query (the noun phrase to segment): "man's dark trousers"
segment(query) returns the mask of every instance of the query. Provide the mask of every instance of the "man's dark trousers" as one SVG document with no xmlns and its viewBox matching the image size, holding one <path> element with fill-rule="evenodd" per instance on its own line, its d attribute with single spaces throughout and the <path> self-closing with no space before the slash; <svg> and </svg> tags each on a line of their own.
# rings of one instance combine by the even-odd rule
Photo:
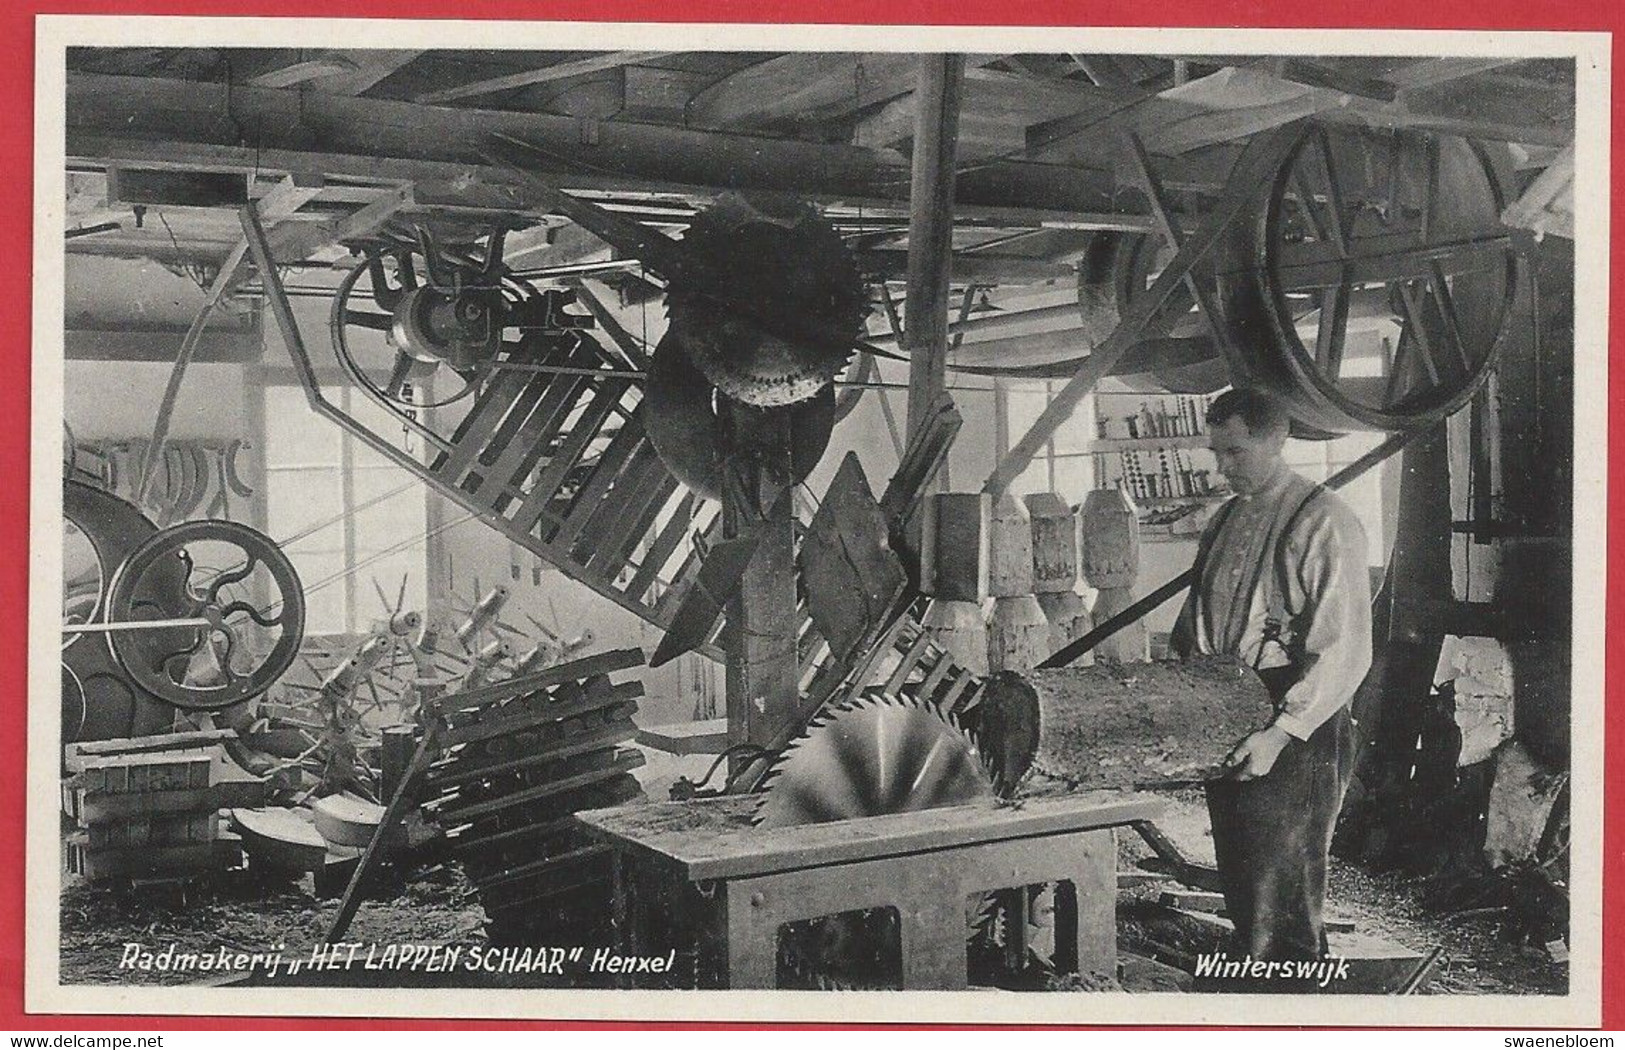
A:
<svg viewBox="0 0 1625 1050">
<path fill-rule="evenodd" d="M 1207 796 L 1218 868 L 1222 879 L 1227 912 L 1238 933 L 1231 955 L 1250 954 L 1254 960 L 1313 959 L 1327 954 L 1322 911 L 1325 894 L 1328 852 L 1345 790 L 1353 774 L 1354 740 L 1349 710 L 1344 706 L 1305 741 L 1290 740 L 1267 775 L 1248 781 L 1218 780 L 1207 783 Z"/>
</svg>

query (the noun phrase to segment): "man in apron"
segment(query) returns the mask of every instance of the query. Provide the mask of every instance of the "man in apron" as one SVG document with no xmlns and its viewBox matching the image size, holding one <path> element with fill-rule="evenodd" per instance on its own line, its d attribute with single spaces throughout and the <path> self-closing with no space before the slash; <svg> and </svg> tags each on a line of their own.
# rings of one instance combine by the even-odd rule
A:
<svg viewBox="0 0 1625 1050">
<path fill-rule="evenodd" d="M 1210 444 L 1235 496 L 1220 508 L 1200 538 L 1195 581 L 1174 630 L 1173 645 L 1179 655 L 1231 654 L 1257 670 L 1275 703 L 1275 718 L 1235 744 L 1225 761 L 1226 775 L 1206 786 L 1216 854 L 1228 913 L 1238 932 L 1234 950 L 1258 960 L 1315 959 L 1327 954 L 1322 916 L 1330 842 L 1345 790 L 1352 775 L 1354 749 L 1349 704 L 1371 663 L 1372 628 L 1366 538 L 1357 517 L 1335 494 L 1291 471 L 1281 458 L 1290 422 L 1280 403 L 1258 391 L 1237 388 L 1216 398 L 1208 413 Z"/>
</svg>

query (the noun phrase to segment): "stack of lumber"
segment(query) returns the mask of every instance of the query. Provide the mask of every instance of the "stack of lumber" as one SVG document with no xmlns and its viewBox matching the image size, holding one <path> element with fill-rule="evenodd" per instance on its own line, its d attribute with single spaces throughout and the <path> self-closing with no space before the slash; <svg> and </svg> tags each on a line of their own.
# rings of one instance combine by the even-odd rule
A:
<svg viewBox="0 0 1625 1050">
<path fill-rule="evenodd" d="M 425 811 L 445 831 L 451 848 L 480 894 L 493 940 L 509 943 L 557 943 L 562 931 L 605 923 L 610 913 L 610 860 L 608 848 L 585 840 L 570 817 L 577 810 L 614 806 L 643 796 L 631 771 L 644 763 L 643 754 L 631 745 L 637 729 L 631 720 L 644 687 L 637 681 L 614 683 L 609 676 L 645 662 L 638 649 L 598 654 L 535 674 L 432 701 L 433 712 L 444 721 L 442 756 L 427 768 L 419 783 Z"/>
<path fill-rule="evenodd" d="M 235 866 L 241 859 L 238 839 L 221 827 L 220 810 L 234 806 L 262 804 L 266 793 L 266 782 L 243 771 L 227 757 L 223 742 L 236 734 L 229 730 L 204 730 L 72 744 L 65 751 L 66 778 L 62 788 L 63 810 L 76 826 L 66 837 L 67 870 L 90 880 L 183 878 Z"/>
</svg>

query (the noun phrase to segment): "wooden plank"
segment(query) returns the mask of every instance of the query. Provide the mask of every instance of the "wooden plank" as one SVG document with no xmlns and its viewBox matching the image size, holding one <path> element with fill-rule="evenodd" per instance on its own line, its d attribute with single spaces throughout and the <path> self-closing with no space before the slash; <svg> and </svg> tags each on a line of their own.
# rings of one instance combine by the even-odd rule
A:
<svg viewBox="0 0 1625 1050">
<path fill-rule="evenodd" d="M 618 720 L 595 732 L 566 738 L 565 742 L 504 761 L 476 764 L 464 759 L 442 766 L 433 766 L 427 772 L 425 782 L 431 790 L 440 791 L 474 780 L 510 773 L 600 750 L 606 750 L 633 739 L 636 729 L 629 716 L 636 707 L 635 702 L 622 702 L 615 706 L 629 709 L 616 712 Z"/>
<path fill-rule="evenodd" d="M 637 496 L 638 504 L 642 509 L 629 516 L 634 520 L 620 540 L 611 557 L 602 557 L 597 561 L 607 573 L 618 573 L 632 563 L 639 547 L 647 542 L 662 510 L 682 487 L 661 461 L 659 472 L 652 472 L 648 483 Z"/>
<path fill-rule="evenodd" d="M 538 68 L 417 95 L 413 101 L 428 104 L 437 104 L 460 99 L 486 95 L 648 62 L 666 57 L 673 53 L 653 51 L 620 51 L 576 59 L 568 59 Z"/>
<path fill-rule="evenodd" d="M 520 401 L 533 395 L 538 397 L 552 384 L 553 376 L 541 374 L 510 371 L 500 373 L 478 400 L 475 406 L 453 432 L 453 447 L 446 455 L 435 462 L 433 469 L 450 484 L 460 487 L 464 477 L 476 459 L 489 445 L 502 425 Z"/>
<path fill-rule="evenodd" d="M 645 554 L 631 581 L 624 590 L 634 600 L 642 601 L 646 592 L 658 580 L 658 574 L 686 536 L 692 523 L 691 515 L 698 498 L 694 493 L 685 491 L 663 529 Z"/>
<path fill-rule="evenodd" d="M 623 552 L 626 543 L 642 537 L 635 532 L 648 507 L 648 502 L 665 481 L 674 480 L 651 442 L 642 446 L 627 465 L 599 508 L 604 519 L 580 538 L 571 553 L 581 564 L 593 566 L 613 578 L 625 564 Z"/>
<path fill-rule="evenodd" d="M 646 436 L 640 420 L 635 415 L 625 421 L 601 454 L 586 485 L 582 487 L 565 513 L 563 524 L 551 542 L 557 547 L 567 551 L 594 515 L 595 510 L 627 459 L 646 442 Z M 514 517 L 515 525 L 525 529 L 531 512 L 528 500 L 526 509 Z"/>
<path fill-rule="evenodd" d="M 207 729 L 129 738 L 121 738 L 68 744 L 64 749 L 66 772 L 77 773 L 85 768 L 85 760 L 92 757 L 172 750 L 209 745 L 237 739 L 237 731 L 229 729 Z"/>
<path fill-rule="evenodd" d="M 481 463 L 472 469 L 482 474 L 475 497 L 494 506 L 501 492 L 509 488 L 518 489 L 527 466 L 535 464 L 559 435 L 581 394 L 592 387 L 593 381 L 589 377 L 576 375 L 553 375 L 540 400 L 522 407 L 517 405 L 481 457 Z M 566 363 L 575 364 L 572 357 Z"/>
<path fill-rule="evenodd" d="M 445 823 L 462 823 L 487 814 L 574 790 L 610 779 L 640 767 L 645 763 L 644 755 L 635 751 L 620 752 L 611 764 L 583 774 L 464 807 L 449 807 L 435 810 L 436 817 Z"/>
<path fill-rule="evenodd" d="M 605 688 L 578 701 L 559 703 L 556 698 L 539 699 L 515 714 L 500 713 L 502 717 L 488 721 L 484 720 L 451 729 L 447 734 L 448 745 L 464 744 L 568 719 L 638 699 L 644 695 L 644 685 L 636 680 L 610 685 Z"/>
<path fill-rule="evenodd" d="M 631 380 L 610 377 L 598 383 L 590 401 L 551 456 L 546 467 L 538 474 L 526 499 L 525 508 L 531 506 L 541 493 L 546 493 L 546 505 L 550 504 L 570 471 L 575 468 L 587 447 L 600 436 L 600 431 L 631 385 Z M 529 511 L 521 510 L 520 518 Z"/>
<path fill-rule="evenodd" d="M 1081 793 L 1073 795 L 1026 799 L 1020 808 L 977 804 L 782 828 L 762 828 L 750 823 L 759 799 L 738 797 L 584 811 L 575 815 L 590 835 L 680 869 L 687 880 L 729 879 L 984 843 L 1111 827 L 1153 817 L 1165 804 L 1154 797 L 1124 793 Z"/>
<path fill-rule="evenodd" d="M 600 653 L 538 671 L 525 676 L 518 676 L 481 688 L 452 694 L 426 701 L 426 705 L 439 715 L 465 711 L 494 701 L 528 693 L 567 681 L 578 681 L 598 675 L 609 674 L 644 664 L 645 656 L 641 649 L 628 648 Z"/>
</svg>

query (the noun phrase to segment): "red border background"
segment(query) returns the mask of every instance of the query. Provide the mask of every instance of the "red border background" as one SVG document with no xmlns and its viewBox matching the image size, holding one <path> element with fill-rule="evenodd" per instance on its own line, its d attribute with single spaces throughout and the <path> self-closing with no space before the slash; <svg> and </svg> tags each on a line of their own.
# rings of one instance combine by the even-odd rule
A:
<svg viewBox="0 0 1625 1050">
<path fill-rule="evenodd" d="M 34 17 L 41 14 L 405 18 L 509 20 L 965 25 L 1051 25 L 1625 31 L 1625 2 L 1601 0 L 1392 0 L 1307 4 L 1302 0 L 1123 0 L 1028 0 L 1021 6 L 1003 0 L 826 0 L 547 0 L 313 0 L 198 2 L 115 0 L 55 4 L 23 0 L 0 9 L 0 143 L 6 154 L 0 201 L 0 252 L 16 261 L 32 259 Z M 25 871 L 21 862 L 26 806 L 27 609 L 30 463 L 29 362 L 32 307 L 23 268 L 17 267 L 0 302 L 0 333 L 12 347 L 7 379 L 0 386 L 0 493 L 0 549 L 15 553 L 0 560 L 0 611 L 8 612 L 0 639 L 0 756 L 0 830 L 11 843 L 12 863 L 0 866 L 0 1028 L 99 1030 L 324 1029 L 496 1029 L 607 1027 L 589 1022 L 502 1022 L 372 1019 L 65 1016 L 23 1012 Z M 1612 800 L 1625 792 L 1625 711 L 1613 710 L 1606 728 L 1603 943 L 1603 1028 L 1625 1030 L 1625 936 L 1607 935 L 1625 905 L 1625 805 Z M 1612 534 L 1608 541 L 1607 691 L 1610 708 L 1624 702 L 1619 676 L 1625 665 L 1625 630 L 1617 635 L 1625 546 Z M 1624 335 L 1625 207 L 1612 195 L 1610 346 Z M 1625 368 L 1618 368 L 1609 381 L 1610 459 L 1625 463 Z M 1612 102 L 1612 172 L 1620 179 L 1625 117 L 1616 80 Z M 1625 508 L 1625 482 L 1609 494 L 1609 521 Z M 714 1028 L 726 1026 L 661 1023 L 660 1028 Z M 1596 571 L 1582 560 L 1578 572 Z"/>
</svg>

